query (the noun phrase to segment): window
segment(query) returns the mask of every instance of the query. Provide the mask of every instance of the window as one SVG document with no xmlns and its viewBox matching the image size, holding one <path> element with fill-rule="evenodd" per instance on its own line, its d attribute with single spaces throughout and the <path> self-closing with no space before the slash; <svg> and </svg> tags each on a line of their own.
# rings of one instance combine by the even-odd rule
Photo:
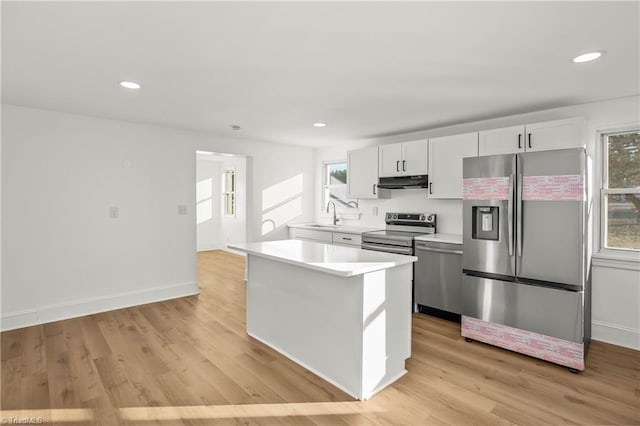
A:
<svg viewBox="0 0 640 426">
<path fill-rule="evenodd" d="M 323 204 L 322 208 L 325 209 L 329 201 L 336 201 L 346 206 L 347 184 L 347 163 L 343 161 L 341 162 L 324 163 L 324 174 L 323 197 Z"/>
<path fill-rule="evenodd" d="M 602 195 L 602 234 L 603 248 L 613 249 L 640 250 L 640 130 L 603 134 L 603 172 Z"/>
<path fill-rule="evenodd" d="M 226 170 L 223 177 L 224 181 L 224 211 L 225 215 L 230 216 L 235 216 L 235 210 L 235 171 L 233 170 Z"/>
</svg>

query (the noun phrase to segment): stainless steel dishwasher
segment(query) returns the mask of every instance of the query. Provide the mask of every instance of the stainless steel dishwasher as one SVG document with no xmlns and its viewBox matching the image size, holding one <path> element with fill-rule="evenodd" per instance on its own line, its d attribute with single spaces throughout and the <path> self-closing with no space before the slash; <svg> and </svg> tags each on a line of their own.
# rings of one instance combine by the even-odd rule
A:
<svg viewBox="0 0 640 426">
<path fill-rule="evenodd" d="M 415 254 L 419 259 L 414 265 L 414 300 L 420 312 L 441 316 L 450 319 L 459 320 L 461 311 L 462 250 L 462 244 L 425 241 L 415 241 Z"/>
</svg>

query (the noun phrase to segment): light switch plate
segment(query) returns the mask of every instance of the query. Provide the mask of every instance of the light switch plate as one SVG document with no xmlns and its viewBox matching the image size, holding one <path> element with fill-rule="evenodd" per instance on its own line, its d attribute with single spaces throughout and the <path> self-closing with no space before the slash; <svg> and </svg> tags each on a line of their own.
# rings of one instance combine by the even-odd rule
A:
<svg viewBox="0 0 640 426">
<path fill-rule="evenodd" d="M 187 215 L 188 213 L 188 209 L 187 205 L 178 205 L 177 211 L 178 209 L 178 215 Z"/>
<path fill-rule="evenodd" d="M 112 206 L 110 207 L 109 208 L 109 218 L 114 219 L 119 218 L 119 208 L 116 206 Z"/>
</svg>

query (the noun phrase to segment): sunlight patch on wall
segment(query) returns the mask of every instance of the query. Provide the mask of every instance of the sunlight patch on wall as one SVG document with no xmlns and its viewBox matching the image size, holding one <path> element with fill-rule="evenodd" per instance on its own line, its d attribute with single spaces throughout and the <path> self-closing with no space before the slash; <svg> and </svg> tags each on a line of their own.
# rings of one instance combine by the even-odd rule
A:
<svg viewBox="0 0 640 426">
<path fill-rule="evenodd" d="M 212 178 L 208 178 L 197 182 L 196 187 L 196 202 L 200 202 L 204 200 L 212 197 L 213 183 Z"/>
<path fill-rule="evenodd" d="M 263 236 L 271 232 L 302 214 L 302 201 L 301 197 L 303 188 L 303 175 L 300 174 L 266 188 L 262 192 L 262 213 L 262 234 Z"/>
<path fill-rule="evenodd" d="M 267 188 L 262 191 L 262 210 L 265 211 L 274 207 L 302 193 L 303 189 L 303 175 L 299 174 Z"/>
<path fill-rule="evenodd" d="M 302 214 L 302 200 L 299 196 L 292 200 L 263 214 L 263 222 L 262 235 L 265 235 L 278 227 L 283 225 Z"/>
<path fill-rule="evenodd" d="M 196 206 L 196 224 L 200 224 L 212 219 L 213 211 L 212 199 L 210 198 L 198 203 Z"/>
</svg>

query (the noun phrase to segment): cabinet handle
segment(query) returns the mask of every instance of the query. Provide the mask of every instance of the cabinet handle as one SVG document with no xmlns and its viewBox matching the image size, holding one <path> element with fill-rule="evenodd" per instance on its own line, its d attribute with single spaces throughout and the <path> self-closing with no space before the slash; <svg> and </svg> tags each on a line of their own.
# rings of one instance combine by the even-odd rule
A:
<svg viewBox="0 0 640 426">
<path fill-rule="evenodd" d="M 528 133 L 528 147 L 531 148 L 532 148 L 531 139 L 531 133 Z"/>
<path fill-rule="evenodd" d="M 342 236 L 342 240 L 351 241 L 352 239 L 353 238 L 343 237 Z"/>
<path fill-rule="evenodd" d="M 521 143 L 522 134 L 518 134 L 518 148 L 521 149 L 522 147 L 522 141 Z"/>
<path fill-rule="evenodd" d="M 397 172 L 401 171 L 399 169 L 399 165 L 400 161 L 395 162 L 397 163 L 396 166 Z"/>
<path fill-rule="evenodd" d="M 429 185 L 429 194 L 433 195 L 432 194 L 432 182 L 430 182 Z"/>
<path fill-rule="evenodd" d="M 376 185 L 375 182 L 372 186 L 373 195 L 376 195 Z"/>
<path fill-rule="evenodd" d="M 404 160 L 402 160 L 402 167 L 403 171 L 406 171 L 406 161 Z"/>
</svg>

